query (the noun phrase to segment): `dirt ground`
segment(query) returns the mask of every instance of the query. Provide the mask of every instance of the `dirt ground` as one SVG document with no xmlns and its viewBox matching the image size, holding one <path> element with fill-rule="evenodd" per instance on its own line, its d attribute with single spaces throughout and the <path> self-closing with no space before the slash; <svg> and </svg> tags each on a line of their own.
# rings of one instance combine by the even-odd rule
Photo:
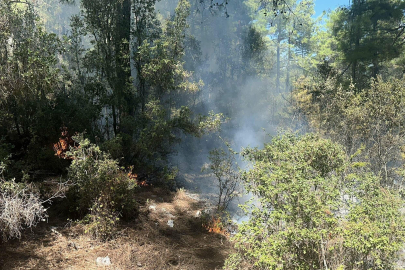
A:
<svg viewBox="0 0 405 270">
<path fill-rule="evenodd" d="M 185 270 L 212 269 L 221 269 L 227 256 L 232 249 L 227 237 L 221 234 L 207 232 L 202 226 L 202 221 L 200 214 L 205 208 L 204 202 L 198 200 L 198 196 L 182 190 L 172 193 L 156 188 L 142 188 L 139 195 L 140 209 L 139 217 L 134 221 L 121 224 L 117 235 L 114 239 L 107 242 L 99 242 L 86 235 L 82 225 L 69 225 L 65 218 L 50 216 L 48 222 L 43 222 L 33 229 L 25 231 L 21 239 L 11 240 L 5 243 L 0 243 L 0 269 L 112 269 L 181 269 Z M 110 257 L 111 265 L 107 266 L 99 266 L 96 261 L 98 257 L 106 257 Z M 171 220 L 174 224 L 171 228 Z"/>
</svg>

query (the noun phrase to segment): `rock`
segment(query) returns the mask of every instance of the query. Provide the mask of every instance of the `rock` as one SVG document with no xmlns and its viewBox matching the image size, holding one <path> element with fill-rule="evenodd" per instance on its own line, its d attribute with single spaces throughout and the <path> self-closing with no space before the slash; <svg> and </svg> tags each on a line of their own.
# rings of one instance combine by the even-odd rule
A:
<svg viewBox="0 0 405 270">
<path fill-rule="evenodd" d="M 57 228 L 58 227 L 53 227 L 52 225 L 51 230 L 51 232 L 59 236 L 61 236 L 61 233 L 56 230 Z"/>
<path fill-rule="evenodd" d="M 107 256 L 105 257 L 98 257 L 96 260 L 97 265 L 100 266 L 107 266 L 111 265 L 111 262 L 109 257 Z"/>
<path fill-rule="evenodd" d="M 143 266 L 139 261 L 137 264 L 138 267 L 142 267 Z"/>
<path fill-rule="evenodd" d="M 170 219 L 169 221 L 168 219 L 167 225 L 172 228 L 174 227 L 174 221 Z"/>
</svg>

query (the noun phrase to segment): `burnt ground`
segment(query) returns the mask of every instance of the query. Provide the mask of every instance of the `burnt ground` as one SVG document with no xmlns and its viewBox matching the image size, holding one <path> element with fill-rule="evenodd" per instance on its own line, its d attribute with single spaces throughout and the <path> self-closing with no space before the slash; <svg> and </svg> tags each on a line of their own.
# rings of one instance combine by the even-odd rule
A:
<svg viewBox="0 0 405 270">
<path fill-rule="evenodd" d="M 186 270 L 201 269 L 221 269 L 227 256 L 231 251 L 231 246 L 227 237 L 221 234 L 207 232 L 202 226 L 202 219 L 199 215 L 200 211 L 204 210 L 205 204 L 194 195 L 182 190 L 175 192 L 168 192 L 162 189 L 147 187 L 139 191 L 140 213 L 137 219 L 131 222 L 121 223 L 117 235 L 113 240 L 102 242 L 95 240 L 85 233 L 84 225 L 67 223 L 66 218 L 50 214 L 49 222 L 42 222 L 35 229 L 25 231 L 20 239 L 15 239 L 1 244 L 0 259 L 0 269 L 112 269 L 182 269 Z M 110 257 L 111 266 L 98 266 L 96 262 L 97 257 Z M 168 220 L 173 220 L 173 228 L 168 225 Z"/>
</svg>

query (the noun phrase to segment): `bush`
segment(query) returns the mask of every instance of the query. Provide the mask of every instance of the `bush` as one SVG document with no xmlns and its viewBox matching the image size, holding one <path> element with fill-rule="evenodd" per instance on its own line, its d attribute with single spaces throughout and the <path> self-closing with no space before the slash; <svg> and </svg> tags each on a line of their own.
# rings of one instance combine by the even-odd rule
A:
<svg viewBox="0 0 405 270">
<path fill-rule="evenodd" d="M 237 194 L 238 189 L 240 182 L 240 174 L 236 164 L 235 156 L 237 153 L 233 151 L 227 143 L 226 144 L 228 149 L 224 150 L 225 149 L 215 148 L 209 152 L 209 157 L 210 163 L 204 165 L 203 170 L 209 170 L 216 179 L 218 189 L 217 208 L 217 213 L 224 212 L 227 210 L 230 203 L 234 198 Z"/>
<path fill-rule="evenodd" d="M 137 213 L 137 208 L 135 188 L 137 184 L 135 179 L 130 179 L 120 168 L 117 161 L 112 159 L 109 155 L 101 151 L 98 146 L 91 144 L 89 140 L 79 136 L 73 138 L 78 142 L 80 146 L 72 149 L 67 154 L 72 160 L 68 173 L 69 178 L 74 184 L 69 190 L 68 194 L 70 211 L 82 218 L 88 215 L 86 220 L 90 222 L 88 231 L 97 238 L 107 239 L 111 235 L 115 224 L 119 215 L 125 218 L 134 218 Z"/>
<path fill-rule="evenodd" d="M 114 203 L 109 200 L 109 199 L 102 195 L 96 200 L 91 208 L 89 213 L 84 220 L 88 223 L 87 230 L 86 228 L 85 232 L 91 234 L 95 239 L 107 240 L 114 237 L 115 230 L 119 221 L 119 214 L 114 208 Z"/>
<path fill-rule="evenodd" d="M 106 141 L 101 145 L 101 149 L 106 152 L 110 154 L 112 158 L 117 159 L 122 158 L 124 155 L 123 147 L 124 147 L 123 139 L 121 134 L 118 135 L 112 139 Z"/>
<path fill-rule="evenodd" d="M 246 208 L 251 220 L 239 226 L 239 231 L 233 239 L 237 250 L 227 261 L 226 269 L 393 269 L 405 239 L 405 219 L 400 210 L 404 202 L 394 192 L 382 187 L 379 178 L 366 172 L 357 173 L 358 164 L 350 164 L 341 146 L 313 135 L 299 136 L 287 134 L 274 138 L 270 144 L 266 144 L 263 150 L 255 149 L 248 149 L 243 153 L 253 164 L 253 168 L 244 174 L 244 180 L 248 189 L 257 196 L 258 201 Z"/>
<path fill-rule="evenodd" d="M 23 184 L 17 184 L 14 180 L 6 181 L 1 175 L 0 178 L 0 232 L 4 241 L 5 241 L 11 238 L 21 238 L 21 232 L 24 227 L 31 227 L 36 226 L 38 222 L 46 218 L 46 210 L 43 205 L 42 202 L 32 186 Z M 0 176 L 4 168 L 3 163 L 0 164 Z"/>
<path fill-rule="evenodd" d="M 386 187 L 403 189 L 403 179 L 397 170 L 404 162 L 400 149 L 405 143 L 405 129 L 402 128 L 405 120 L 405 113 L 403 109 L 405 105 L 405 85 L 404 80 L 392 79 L 385 81 L 380 76 L 376 79 L 372 79 L 366 91 L 358 92 L 354 85 L 347 87 L 340 85 L 338 78 L 330 78 L 322 80 L 321 84 L 313 87 L 305 80 L 293 93 L 293 98 L 296 103 L 296 113 L 303 114 L 298 118 L 306 117 L 312 129 L 326 135 L 334 141 L 343 145 L 347 155 L 354 155 L 359 148 L 365 148 L 356 158 L 364 160 L 376 175 L 381 175 L 382 184 Z"/>
</svg>

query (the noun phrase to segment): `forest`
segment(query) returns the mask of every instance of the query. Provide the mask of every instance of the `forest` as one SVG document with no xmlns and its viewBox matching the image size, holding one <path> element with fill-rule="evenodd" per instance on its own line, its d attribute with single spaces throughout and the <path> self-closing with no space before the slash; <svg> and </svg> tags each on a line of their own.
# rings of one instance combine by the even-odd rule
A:
<svg viewBox="0 0 405 270">
<path fill-rule="evenodd" d="M 319 269 L 326 270 L 405 269 L 405 0 L 354 0 L 319 14 L 315 8 L 321 0 L 0 0 L 0 269 L 264 269 Z"/>
</svg>

